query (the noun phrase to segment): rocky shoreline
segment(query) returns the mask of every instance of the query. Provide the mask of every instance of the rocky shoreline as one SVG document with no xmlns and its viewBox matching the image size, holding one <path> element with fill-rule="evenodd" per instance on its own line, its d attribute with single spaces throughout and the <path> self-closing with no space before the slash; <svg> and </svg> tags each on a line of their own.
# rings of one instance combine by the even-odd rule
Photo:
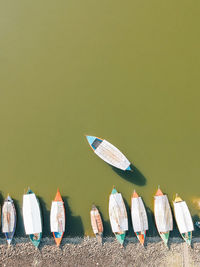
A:
<svg viewBox="0 0 200 267">
<path fill-rule="evenodd" d="M 121 248 L 114 238 L 108 237 L 103 239 L 103 245 L 99 244 L 96 239 L 87 237 L 83 238 L 75 237 L 77 238 L 63 238 L 61 247 L 57 248 L 54 242 L 53 238 L 43 238 L 40 245 L 39 249 L 35 249 L 30 242 L 28 238 L 14 238 L 13 243 L 9 248 L 7 245 L 5 239 L 0 239 L 0 266 L 83 266 L 132 266 L 137 267 L 141 266 L 145 267 L 150 266 L 160 267 L 195 266 L 200 266 L 200 238 L 193 238 L 192 247 L 187 247 L 186 243 L 180 238 L 171 238 L 169 244 L 169 249 L 167 249 L 159 237 L 151 237 L 147 238 L 146 246 L 142 247 L 135 238 L 127 238 L 123 249 Z"/>
</svg>

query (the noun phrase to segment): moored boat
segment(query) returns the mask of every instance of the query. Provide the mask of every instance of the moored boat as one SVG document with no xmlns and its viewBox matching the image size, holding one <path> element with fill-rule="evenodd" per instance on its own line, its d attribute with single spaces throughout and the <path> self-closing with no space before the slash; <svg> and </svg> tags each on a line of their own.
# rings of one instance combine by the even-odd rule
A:
<svg viewBox="0 0 200 267">
<path fill-rule="evenodd" d="M 114 187 L 109 198 L 109 216 L 112 230 L 115 235 L 118 242 L 123 246 L 123 245 L 125 238 L 126 232 L 128 229 L 128 221 L 126 208 L 121 194 L 122 193 L 118 193 L 116 189 Z"/>
<path fill-rule="evenodd" d="M 174 201 L 173 201 L 175 217 L 178 228 L 181 235 L 185 241 L 190 247 L 191 243 L 192 237 L 192 232 L 194 229 L 194 227 L 191 215 L 187 205 L 185 201 L 183 201 L 177 194 Z"/>
<path fill-rule="evenodd" d="M 173 229 L 173 221 L 172 214 L 167 195 L 164 195 L 160 188 L 159 187 L 154 197 L 154 213 L 156 225 L 158 232 L 164 243 L 167 247 L 170 231 L 174 230 Z"/>
<path fill-rule="evenodd" d="M 8 196 L 4 201 L 4 203 L 2 209 L 2 231 L 4 234 L 6 238 L 8 245 L 10 245 L 14 235 L 16 227 L 16 210 L 12 199 L 8 194 Z"/>
<path fill-rule="evenodd" d="M 98 209 L 97 209 L 95 205 L 93 205 L 91 211 L 90 210 L 91 225 L 94 233 L 97 238 L 97 239 L 101 244 L 102 242 L 103 229 L 103 225 L 102 221 L 101 216 Z"/>
<path fill-rule="evenodd" d="M 104 139 L 92 136 L 86 136 L 87 140 L 95 154 L 97 155 L 103 160 L 109 164 L 117 168 L 121 169 L 125 171 L 127 170 L 132 171 L 131 166 L 130 168 L 131 163 L 128 160 L 122 153 L 122 152 L 110 143 Z"/>
<path fill-rule="evenodd" d="M 133 229 L 138 239 L 143 246 L 144 244 L 145 239 L 146 235 L 146 231 L 148 230 L 148 222 L 146 210 L 144 206 L 144 204 L 141 197 L 139 197 L 135 190 L 134 191 L 131 198 L 131 214 Z"/>
<path fill-rule="evenodd" d="M 51 231 L 52 232 L 57 246 L 59 246 L 61 242 L 63 235 L 65 231 L 65 212 L 64 203 L 61 196 L 59 189 L 57 189 L 57 192 L 54 201 L 52 201 L 50 217 L 50 221 Z"/>
<path fill-rule="evenodd" d="M 35 247 L 37 248 L 39 245 L 41 240 L 42 234 L 42 220 L 40 207 L 39 202 L 34 193 L 29 189 L 28 189 L 27 193 L 23 195 L 23 218 L 25 230 L 26 234 L 29 235 L 30 240 Z"/>
</svg>

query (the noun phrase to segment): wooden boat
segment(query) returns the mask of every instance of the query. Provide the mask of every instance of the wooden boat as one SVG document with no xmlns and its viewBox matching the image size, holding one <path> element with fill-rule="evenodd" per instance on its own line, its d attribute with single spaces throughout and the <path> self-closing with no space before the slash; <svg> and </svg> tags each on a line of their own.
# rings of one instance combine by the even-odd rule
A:
<svg viewBox="0 0 200 267">
<path fill-rule="evenodd" d="M 98 209 L 97 209 L 95 205 L 93 205 L 91 210 L 90 213 L 91 223 L 93 231 L 99 242 L 102 243 L 103 228 L 103 224 L 102 221 L 101 216 Z"/>
<path fill-rule="evenodd" d="M 40 207 L 39 202 L 34 193 L 29 189 L 28 189 L 27 193 L 23 195 L 23 218 L 25 230 L 26 234 L 29 235 L 30 240 L 35 247 L 37 248 L 39 245 L 41 240 L 42 234 L 42 220 Z"/>
<path fill-rule="evenodd" d="M 145 209 L 144 204 L 141 197 L 139 197 L 135 190 L 134 191 L 131 198 L 131 214 L 133 229 L 138 239 L 143 246 L 144 244 L 145 239 L 146 235 L 146 231 L 148 230 L 148 223 L 147 214 Z"/>
<path fill-rule="evenodd" d="M 61 242 L 63 235 L 65 231 L 65 212 L 64 203 L 61 196 L 59 189 L 58 188 L 54 201 L 52 201 L 50 217 L 50 220 L 51 232 L 53 232 L 54 239 L 56 243 L 57 246 L 59 246 Z"/>
<path fill-rule="evenodd" d="M 192 232 L 194 229 L 192 218 L 187 205 L 185 201 L 183 201 L 177 194 L 174 201 L 173 201 L 175 217 L 178 228 L 181 235 L 185 241 L 188 245 L 191 245 L 192 236 Z"/>
<path fill-rule="evenodd" d="M 125 239 L 126 232 L 128 229 L 128 222 L 127 213 L 123 199 L 121 194 L 117 192 L 117 191 L 114 187 L 109 198 L 109 216 L 112 230 L 115 235 L 118 242 L 119 242 L 122 247 Z"/>
<path fill-rule="evenodd" d="M 172 214 L 168 199 L 166 195 L 165 196 L 159 187 L 154 197 L 154 213 L 156 225 L 158 231 L 160 236 L 164 242 L 164 243 L 167 247 L 169 237 L 169 233 L 173 230 L 173 221 Z"/>
<path fill-rule="evenodd" d="M 122 153 L 122 152 L 106 140 L 97 137 L 91 136 L 86 136 L 87 140 L 95 154 L 96 154 L 102 159 L 109 164 L 117 168 L 121 169 L 125 171 L 126 170 L 132 171 L 131 166 L 130 168 L 131 163 L 128 160 Z"/>
<path fill-rule="evenodd" d="M 10 245 L 15 232 L 16 226 L 16 210 L 12 199 L 8 194 L 8 196 L 4 201 L 4 203 L 2 209 L 2 231 L 4 234 L 6 238 L 8 245 Z"/>
</svg>

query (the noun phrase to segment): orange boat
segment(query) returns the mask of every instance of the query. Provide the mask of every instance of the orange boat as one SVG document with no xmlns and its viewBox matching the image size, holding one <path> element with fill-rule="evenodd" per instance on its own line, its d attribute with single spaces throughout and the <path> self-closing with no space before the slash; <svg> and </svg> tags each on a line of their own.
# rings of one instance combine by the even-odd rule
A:
<svg viewBox="0 0 200 267">
<path fill-rule="evenodd" d="M 50 218 L 51 232 L 53 232 L 54 239 L 56 243 L 57 246 L 59 246 L 61 242 L 65 229 L 65 212 L 64 203 L 61 196 L 59 189 L 58 188 L 54 201 L 52 201 L 51 211 Z"/>
<path fill-rule="evenodd" d="M 99 212 L 95 205 L 93 205 L 92 208 L 91 212 L 90 210 L 91 223 L 93 231 L 99 241 L 102 242 L 103 226 L 103 225 L 100 213 Z"/>
</svg>

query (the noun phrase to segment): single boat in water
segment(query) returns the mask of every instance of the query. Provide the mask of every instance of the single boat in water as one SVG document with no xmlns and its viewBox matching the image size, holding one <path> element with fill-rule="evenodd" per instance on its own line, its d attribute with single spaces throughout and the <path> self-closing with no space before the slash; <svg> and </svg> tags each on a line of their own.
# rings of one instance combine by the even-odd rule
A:
<svg viewBox="0 0 200 267">
<path fill-rule="evenodd" d="M 156 225 L 158 232 L 167 247 L 169 237 L 169 233 L 173 230 L 173 221 L 172 214 L 168 199 L 166 195 L 165 196 L 159 187 L 154 197 L 154 213 Z"/>
<path fill-rule="evenodd" d="M 23 218 L 25 230 L 26 234 L 30 236 L 29 237 L 32 243 L 35 247 L 38 247 L 40 243 L 42 235 L 42 220 L 40 207 L 39 202 L 34 193 L 29 189 L 28 189 L 27 193 L 23 195 Z"/>
<path fill-rule="evenodd" d="M 128 222 L 127 213 L 123 199 L 121 193 L 118 193 L 116 189 L 114 187 L 109 198 L 109 216 L 112 230 L 115 235 L 118 242 L 123 246 L 123 245 L 125 238 L 126 232 L 128 229 Z"/>
<path fill-rule="evenodd" d="M 95 205 L 93 205 L 91 210 L 90 213 L 91 223 L 93 231 L 99 242 L 102 243 L 103 228 L 103 224 L 102 221 L 101 216 L 98 209 L 97 209 Z"/>
<path fill-rule="evenodd" d="M 106 140 L 97 137 L 91 136 L 86 136 L 89 143 L 95 154 L 96 154 L 102 159 L 109 164 L 117 168 L 124 170 L 132 170 L 130 166 L 131 164 L 128 160 L 122 153 L 122 152 Z"/>
<path fill-rule="evenodd" d="M 135 190 L 134 191 L 131 198 L 131 214 L 133 229 L 138 239 L 143 246 L 144 244 L 145 239 L 146 235 L 146 231 L 148 230 L 148 223 L 147 214 L 145 209 L 144 204 L 141 197 L 139 197 Z"/>
<path fill-rule="evenodd" d="M 179 231 L 181 235 L 188 245 L 191 245 L 192 236 L 192 232 L 194 229 L 192 218 L 187 205 L 185 201 L 183 201 L 177 194 L 174 201 L 173 201 L 175 217 Z"/>
<path fill-rule="evenodd" d="M 2 231 L 5 235 L 8 244 L 9 246 L 11 242 L 15 232 L 16 226 L 16 210 L 12 199 L 8 194 L 8 196 L 4 201 L 4 203 L 2 209 Z"/>
<path fill-rule="evenodd" d="M 50 220 L 51 232 L 53 232 L 54 239 L 56 243 L 57 246 L 59 246 L 61 242 L 65 229 L 65 212 L 64 203 L 61 196 L 59 189 L 58 188 L 54 201 L 52 201 L 50 217 Z"/>
</svg>

